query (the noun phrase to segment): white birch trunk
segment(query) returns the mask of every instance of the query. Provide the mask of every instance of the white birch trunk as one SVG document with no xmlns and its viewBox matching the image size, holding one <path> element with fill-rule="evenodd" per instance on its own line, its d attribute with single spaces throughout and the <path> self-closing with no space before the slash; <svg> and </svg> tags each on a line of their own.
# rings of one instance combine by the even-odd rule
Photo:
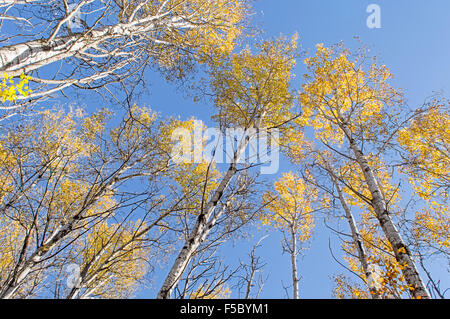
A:
<svg viewBox="0 0 450 319">
<path fill-rule="evenodd" d="M 119 176 L 130 167 L 124 166 L 115 173 L 115 177 L 105 184 L 102 190 L 97 193 L 94 197 L 90 199 L 88 203 L 65 225 L 57 227 L 49 238 L 40 246 L 36 250 L 29 258 L 20 265 L 17 268 L 14 272 L 12 277 L 8 282 L 6 286 L 3 290 L 0 290 L 0 299 L 8 299 L 12 298 L 21 285 L 26 279 L 29 274 L 36 269 L 37 265 L 39 265 L 46 254 L 56 247 L 66 236 L 72 232 L 77 222 L 82 216 L 82 214 L 86 211 L 109 189 L 116 183 Z"/>
<path fill-rule="evenodd" d="M 157 296 L 158 299 L 169 299 L 172 291 L 179 281 L 192 256 L 209 233 L 212 227 L 214 227 L 217 218 L 210 219 L 220 199 L 237 171 L 237 164 L 242 154 L 248 145 L 250 136 L 245 136 L 243 140 L 240 141 L 238 148 L 235 152 L 232 162 L 229 167 L 221 182 L 215 191 L 211 199 L 206 205 L 198 217 L 194 228 L 180 251 L 163 284 Z"/>
<path fill-rule="evenodd" d="M 376 287 L 371 286 L 369 283 L 370 278 L 373 276 L 372 272 L 370 271 L 366 253 L 364 243 L 354 219 L 351 211 L 347 204 L 343 195 L 342 190 L 339 185 L 334 174 L 331 170 L 331 168 L 328 168 L 331 179 L 336 188 L 341 205 L 343 207 L 351 232 L 352 239 L 357 249 L 358 253 L 358 258 L 361 265 L 365 274 L 366 279 L 369 290 L 373 299 L 379 299 L 380 297 L 377 292 Z"/>
<path fill-rule="evenodd" d="M 297 239 L 294 225 L 290 226 L 292 244 L 290 253 L 291 261 L 292 272 L 293 294 L 293 299 L 299 299 L 299 286 L 298 288 L 299 282 L 298 276 L 297 261 Z"/>
<path fill-rule="evenodd" d="M 363 153 L 356 143 L 349 128 L 344 123 L 341 126 L 349 142 L 349 144 L 362 171 L 367 185 L 372 197 L 372 204 L 383 232 L 393 248 L 396 259 L 399 264 L 404 266 L 402 270 L 406 283 L 413 288 L 410 293 L 413 298 L 431 298 L 427 289 L 422 280 L 408 249 L 395 225 L 392 220 L 388 210 L 387 205 L 378 184 L 373 171 Z"/>
<path fill-rule="evenodd" d="M 178 17 L 167 19 L 162 16 L 154 16 L 138 20 L 128 23 L 123 23 L 94 30 L 84 33 L 76 33 L 72 35 L 45 39 L 34 40 L 7 46 L 0 48 L 0 72 L 10 75 L 16 75 L 29 72 L 63 59 L 85 53 L 90 49 L 96 49 L 100 43 L 109 43 L 113 40 L 123 38 L 123 39 L 140 36 L 144 37 L 148 41 L 153 41 L 157 42 L 159 40 L 144 36 L 156 30 L 156 22 L 159 23 L 158 27 L 175 28 L 192 28 L 193 26 L 183 21 Z M 124 50 L 119 50 L 122 55 L 133 54 Z M 118 53 L 110 52 L 111 56 Z M 106 53 L 102 51 L 101 56 Z"/>
</svg>

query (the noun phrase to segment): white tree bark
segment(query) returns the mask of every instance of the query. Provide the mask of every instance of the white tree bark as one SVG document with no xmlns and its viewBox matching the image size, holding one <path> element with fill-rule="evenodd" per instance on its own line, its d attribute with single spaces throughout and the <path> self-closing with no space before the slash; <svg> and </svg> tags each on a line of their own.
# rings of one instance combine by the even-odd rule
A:
<svg viewBox="0 0 450 319">
<path fill-rule="evenodd" d="M 369 267 L 364 243 L 354 219 L 353 215 L 343 195 L 342 190 L 338 183 L 336 176 L 330 167 L 328 167 L 327 170 L 336 189 L 338 193 L 338 197 L 343 208 L 350 228 L 351 232 L 352 239 L 357 249 L 358 253 L 358 258 L 361 265 L 365 274 L 366 279 L 369 290 L 373 299 L 379 299 L 380 297 L 375 287 L 370 285 L 369 281 L 372 276 L 372 273 Z"/>
<path fill-rule="evenodd" d="M 19 288 L 22 283 L 28 278 L 29 274 L 35 271 L 46 255 L 67 237 L 73 230 L 86 211 L 95 204 L 95 202 L 116 184 L 118 179 L 122 173 L 123 173 L 130 167 L 124 166 L 116 172 L 112 178 L 108 182 L 104 184 L 102 188 L 86 202 L 82 209 L 75 214 L 67 223 L 56 228 L 48 238 L 25 260 L 16 266 L 13 274 L 4 288 L 0 290 L 0 299 L 8 299 L 12 298 Z"/>
<path fill-rule="evenodd" d="M 248 145 L 251 136 L 247 135 L 240 141 L 237 149 L 234 153 L 233 160 L 212 197 L 197 218 L 195 225 L 184 245 L 180 251 L 163 284 L 157 296 L 158 299 L 169 299 L 174 288 L 178 283 L 192 256 L 207 236 L 216 223 L 218 216 L 222 211 L 218 213 L 215 217 L 212 216 L 223 194 L 237 171 L 237 164 L 243 153 Z"/>
<path fill-rule="evenodd" d="M 125 23 L 121 23 L 112 26 L 108 26 L 87 32 L 48 39 L 30 41 L 0 48 L 0 71 L 12 75 L 16 75 L 29 72 L 63 59 L 85 53 L 90 49 L 97 49 L 100 44 L 122 38 L 144 36 L 149 33 L 156 30 L 156 22 L 161 28 L 161 24 L 166 28 L 193 28 L 190 24 L 182 21 L 179 17 L 169 19 L 165 19 L 164 15 L 160 15 Z M 103 55 L 109 55 L 114 56 L 118 52 L 103 52 Z M 132 53 L 127 53 L 121 50 L 121 55 L 132 55 Z"/>
<path fill-rule="evenodd" d="M 297 259 L 298 252 L 297 251 L 297 239 L 296 235 L 298 233 L 296 232 L 294 223 L 290 225 L 290 229 L 291 241 L 292 246 L 288 249 L 290 249 L 291 264 L 292 270 L 292 275 L 293 295 L 293 299 L 299 299 L 299 280 L 298 276 Z"/>
<path fill-rule="evenodd" d="M 411 288 L 410 292 L 412 297 L 417 298 L 417 297 L 427 299 L 431 298 L 429 293 L 421 278 L 417 268 L 413 260 L 409 250 L 392 220 L 385 200 L 380 189 L 373 171 L 366 158 L 354 139 L 351 131 L 345 123 L 346 122 L 341 120 L 341 128 L 344 132 L 357 161 L 363 173 L 367 185 L 372 197 L 372 205 L 376 214 L 381 227 L 386 237 L 390 243 L 394 251 L 395 256 L 398 263 L 403 266 L 402 271 L 406 282 Z"/>
<path fill-rule="evenodd" d="M 52 3 L 38 2 L 30 5 L 31 10 L 49 11 L 54 6 L 61 17 L 49 24 L 44 32 L 38 31 L 33 34 L 34 25 L 28 35 L 11 34 L 11 38 L 22 39 L 0 48 L 0 73 L 10 76 L 29 75 L 33 92 L 26 95 L 18 94 L 16 100 L 20 100 L 25 105 L 15 105 L 14 115 L 19 107 L 23 108 L 33 102 L 70 87 L 92 90 L 103 88 L 115 98 L 108 84 L 122 83 L 133 76 L 140 77 L 143 71 L 152 61 L 170 71 L 179 70 L 175 67 L 181 58 L 196 60 L 196 50 L 207 44 L 187 38 L 181 39 L 184 33 L 193 29 L 216 28 L 221 29 L 225 26 L 233 24 L 232 19 L 225 21 L 212 0 L 205 0 L 205 10 L 192 12 L 188 10 L 180 12 L 178 9 L 189 4 L 182 1 L 175 6 L 167 1 L 151 3 L 152 6 L 158 6 L 152 12 L 144 7 L 150 2 L 143 0 L 121 2 L 123 1 L 79 0 L 75 6 L 69 8 L 66 1 Z M 74 18 L 79 18 L 81 27 L 73 32 L 70 26 Z M 53 73 L 45 78 L 41 77 L 45 72 L 39 74 L 35 71 L 50 65 L 45 71 Z M 48 25 L 48 18 L 33 17 L 42 25 Z M 25 2 L 12 1 L 11 4 L 24 4 Z M 18 44 L 24 37 L 27 41 Z M 0 11 L 0 23 L 3 15 Z"/>
</svg>

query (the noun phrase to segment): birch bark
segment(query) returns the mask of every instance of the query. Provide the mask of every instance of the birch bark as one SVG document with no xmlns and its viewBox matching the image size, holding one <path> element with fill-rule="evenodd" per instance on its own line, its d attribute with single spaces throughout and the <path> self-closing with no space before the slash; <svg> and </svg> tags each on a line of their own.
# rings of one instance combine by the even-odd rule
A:
<svg viewBox="0 0 450 319">
<path fill-rule="evenodd" d="M 193 28 L 188 23 L 181 21 L 179 17 L 169 19 L 165 19 L 161 16 L 155 16 L 126 23 L 122 23 L 93 30 L 83 33 L 76 33 L 72 35 L 58 37 L 51 39 L 39 39 L 7 46 L 0 48 L 0 71 L 10 75 L 16 75 L 20 73 L 28 73 L 39 68 L 72 56 L 84 53 L 91 49 L 96 49 L 100 44 L 123 38 L 123 39 L 140 36 L 144 36 L 156 29 L 156 22 L 168 28 Z M 129 55 L 134 54 L 124 49 L 116 53 L 117 49 L 107 54 L 112 56 Z M 100 57 L 105 56 L 105 53 L 100 50 L 98 56 Z M 95 54 L 90 56 L 95 58 Z"/>
<path fill-rule="evenodd" d="M 205 206 L 203 210 L 199 215 L 196 221 L 196 224 L 178 255 L 165 280 L 157 296 L 158 299 L 169 299 L 174 288 L 179 281 L 192 256 L 200 245 L 205 239 L 215 224 L 218 218 L 218 215 L 223 213 L 223 211 L 219 212 L 215 217 L 212 217 L 214 211 L 223 195 L 223 194 L 237 171 L 237 164 L 248 144 L 251 137 L 250 135 L 246 135 L 239 143 L 238 147 L 234 154 L 232 162 L 229 167 L 221 182 L 215 191 L 210 201 Z"/>
<path fill-rule="evenodd" d="M 365 274 L 369 290 L 373 299 L 381 299 L 375 287 L 369 285 L 369 280 L 372 276 L 372 272 L 370 271 L 364 244 L 363 240 L 360 234 L 352 213 L 343 195 L 341 187 L 339 185 L 335 175 L 331 168 L 328 168 L 331 179 L 338 193 L 338 197 L 342 207 L 343 207 L 351 231 L 352 239 L 357 249 L 358 253 L 358 258 Z"/>
<path fill-rule="evenodd" d="M 294 223 L 290 225 L 291 237 L 292 245 L 290 253 L 292 270 L 293 293 L 293 299 L 299 299 L 299 286 L 298 288 L 299 281 L 298 277 L 297 260 L 297 240 L 295 226 L 295 221 Z"/>
<path fill-rule="evenodd" d="M 130 167 L 124 166 L 116 172 L 115 176 L 108 182 L 91 198 L 86 202 L 82 209 L 75 214 L 67 223 L 56 228 L 48 239 L 46 240 L 22 263 L 17 266 L 13 274 L 6 284 L 4 289 L 0 290 L 0 299 L 8 299 L 12 298 L 19 288 L 21 284 L 25 281 L 30 273 L 36 270 L 36 267 L 41 264 L 44 257 L 72 232 L 77 223 L 82 217 L 82 215 L 94 205 L 96 201 L 110 189 L 118 180 L 121 174 L 125 172 Z"/>
<path fill-rule="evenodd" d="M 418 298 L 431 299 L 430 295 L 422 280 L 413 260 L 409 250 L 392 220 L 385 200 L 380 189 L 373 171 L 366 158 L 354 139 L 351 131 L 343 120 L 340 125 L 345 134 L 350 146 L 363 173 L 367 185 L 372 197 L 372 205 L 376 214 L 377 218 L 384 233 L 393 248 L 396 260 L 402 267 L 402 272 L 410 289 L 410 293 L 413 298 Z"/>
</svg>

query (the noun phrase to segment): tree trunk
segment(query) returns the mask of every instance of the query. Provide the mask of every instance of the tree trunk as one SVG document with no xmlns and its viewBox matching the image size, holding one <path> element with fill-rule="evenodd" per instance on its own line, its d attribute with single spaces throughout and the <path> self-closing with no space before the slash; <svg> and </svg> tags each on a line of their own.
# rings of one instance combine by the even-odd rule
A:
<svg viewBox="0 0 450 319">
<path fill-rule="evenodd" d="M 379 299 L 380 297 L 375 286 L 369 284 L 370 278 L 373 278 L 372 273 L 369 268 L 364 243 L 354 219 L 351 211 L 346 202 L 341 189 L 336 179 L 334 172 L 332 172 L 330 167 L 328 167 L 329 173 L 333 183 L 338 193 L 339 199 L 346 215 L 346 218 L 349 224 L 353 241 L 357 249 L 358 253 L 358 258 L 365 274 L 366 279 L 368 288 L 373 299 Z"/>
<path fill-rule="evenodd" d="M 292 270 L 292 274 L 293 294 L 293 299 L 299 299 L 299 290 L 298 286 L 299 282 L 298 276 L 297 261 L 297 240 L 296 233 L 294 227 L 294 225 L 291 225 L 291 236 L 292 244 L 290 253 Z"/>
<path fill-rule="evenodd" d="M 17 75 L 23 73 L 28 73 L 39 68 L 61 60 L 66 58 L 75 56 L 96 48 L 103 43 L 123 38 L 125 46 L 127 38 L 142 36 L 156 30 L 156 22 L 160 23 L 159 26 L 170 28 L 192 28 L 193 26 L 177 18 L 168 19 L 163 16 L 153 16 L 130 22 L 107 26 L 94 30 L 90 30 L 85 33 L 76 33 L 72 35 L 46 39 L 33 40 L 0 48 L 0 71 L 12 75 Z M 124 49 L 119 52 L 123 56 L 127 54 L 132 55 L 133 53 Z M 111 57 L 116 53 L 110 52 Z M 159 40 L 155 39 L 153 41 L 157 42 Z"/>
<path fill-rule="evenodd" d="M 124 166 L 116 172 L 114 177 L 109 180 L 93 197 L 89 199 L 81 209 L 64 225 L 57 227 L 49 238 L 30 255 L 22 264 L 17 266 L 12 276 L 8 281 L 4 289 L 0 291 L 0 299 L 11 299 L 17 290 L 31 272 L 35 270 L 37 266 L 41 263 L 45 256 L 70 234 L 76 226 L 77 222 L 81 219 L 83 214 L 93 206 L 99 198 L 105 194 L 117 181 L 120 175 L 130 167 Z"/>
<path fill-rule="evenodd" d="M 410 288 L 410 293 L 413 298 L 422 298 L 431 299 L 430 295 L 423 282 L 408 249 L 395 225 L 392 220 L 385 200 L 379 187 L 372 169 L 362 151 L 358 146 L 353 138 L 350 130 L 344 123 L 341 126 L 349 142 L 350 146 L 363 173 L 367 185 L 372 197 L 372 204 L 381 227 L 385 235 L 392 247 L 397 261 L 402 266 L 402 272 L 407 283 Z"/>
<path fill-rule="evenodd" d="M 242 154 L 245 150 L 251 137 L 247 135 L 240 142 L 238 148 L 234 154 L 233 160 L 228 169 L 221 182 L 215 191 L 211 199 L 204 208 L 197 218 L 195 226 L 178 255 L 157 296 L 158 299 L 169 299 L 172 291 L 179 281 L 192 256 L 200 245 L 204 240 L 217 220 L 217 217 L 210 219 L 218 203 L 227 187 L 236 173 L 237 171 L 237 164 Z"/>
</svg>

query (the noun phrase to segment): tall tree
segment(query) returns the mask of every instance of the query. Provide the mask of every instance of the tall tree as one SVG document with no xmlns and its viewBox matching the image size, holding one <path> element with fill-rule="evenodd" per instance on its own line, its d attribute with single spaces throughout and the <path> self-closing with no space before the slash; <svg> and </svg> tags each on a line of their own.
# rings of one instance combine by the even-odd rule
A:
<svg viewBox="0 0 450 319">
<path fill-rule="evenodd" d="M 345 214 L 345 217 L 348 223 L 351 232 L 352 244 L 351 246 L 356 250 L 359 263 L 363 271 L 366 285 L 370 292 L 370 296 L 375 299 L 379 299 L 380 294 L 377 290 L 377 286 L 374 281 L 378 279 L 374 273 L 373 267 L 370 263 L 367 253 L 367 242 L 364 241 L 360 231 L 344 193 L 341 178 L 330 162 L 329 156 L 332 155 L 328 152 L 323 153 L 319 153 L 318 157 L 319 166 L 328 174 L 334 188 L 337 193 L 337 197 Z"/>
<path fill-rule="evenodd" d="M 448 201 L 450 159 L 449 154 L 450 134 L 449 127 L 450 123 L 448 101 L 438 97 L 434 97 L 426 102 L 424 106 L 413 114 L 407 126 L 400 130 L 396 136 L 401 148 L 402 161 L 400 165 L 400 170 L 405 173 L 419 198 L 418 205 L 414 219 L 406 221 L 410 227 L 411 233 L 410 240 L 421 265 L 428 279 L 428 284 L 434 295 L 441 298 L 445 298 L 445 290 L 440 289 L 438 281 L 433 278 L 426 261 L 430 264 L 439 256 L 443 257 L 448 260 L 450 256 L 450 217 Z"/>
<path fill-rule="evenodd" d="M 110 85 L 117 83 L 122 84 L 121 92 L 132 92 L 134 84 L 141 82 L 145 67 L 152 64 L 176 77 L 182 76 L 191 69 L 194 61 L 203 63 L 213 61 L 219 56 L 230 53 L 243 30 L 249 7 L 246 0 L 130 0 L 84 0 L 75 2 L 64 0 L 61 1 L 9 1 L 0 5 L 0 25 L 2 29 L 0 53 L 0 72 L 8 77 L 17 77 L 27 75 L 32 83 L 33 91 L 15 96 L 16 103 L 7 106 L 15 107 L 17 111 L 34 100 L 49 96 L 64 89 L 71 87 L 96 91 L 103 87 L 111 93 Z"/>
<path fill-rule="evenodd" d="M 280 230 L 284 233 L 283 250 L 290 254 L 291 263 L 293 295 L 293 299 L 299 299 L 299 278 L 297 262 L 298 256 L 305 248 L 304 245 L 311 237 L 314 227 L 314 213 L 322 208 L 324 201 L 320 199 L 317 188 L 290 172 L 285 174 L 274 184 L 275 192 L 269 191 L 264 194 L 263 199 L 267 204 L 266 208 L 272 214 L 264 214 L 262 217 L 263 224 L 270 225 L 275 228 Z"/>
<path fill-rule="evenodd" d="M 179 253 L 164 282 L 158 294 L 158 298 L 164 299 L 169 298 L 173 290 L 190 261 L 192 256 L 214 227 L 218 216 L 222 215 L 225 207 L 218 207 L 232 180 L 238 174 L 242 156 L 248 146 L 251 139 L 256 137 L 257 130 L 265 128 L 269 129 L 282 125 L 290 120 L 293 106 L 293 96 L 289 86 L 292 76 L 291 71 L 294 65 L 297 45 L 295 36 L 289 41 L 282 38 L 271 41 L 264 41 L 258 45 L 259 53 L 253 55 L 249 49 L 245 49 L 240 53 L 232 55 L 214 66 L 211 75 L 211 85 L 215 102 L 218 112 L 213 117 L 219 124 L 225 135 L 225 128 L 241 128 L 243 134 L 237 139 L 237 145 L 232 154 L 228 154 L 231 159 L 229 167 L 218 181 L 218 186 L 208 194 L 204 194 L 196 222 Z"/>
<path fill-rule="evenodd" d="M 150 259 L 148 247 L 161 245 L 159 228 L 168 214 L 176 210 L 176 204 L 181 200 L 164 196 L 160 181 L 164 178 L 170 159 L 158 144 L 158 131 L 155 114 L 148 109 L 134 106 L 118 126 L 106 129 L 109 111 L 101 111 L 87 117 L 78 110 L 73 110 L 67 113 L 61 110 L 50 110 L 42 112 L 39 121 L 24 121 L 20 127 L 12 127 L 0 137 L 2 159 L 0 173 L 4 177 L 1 188 L 0 223 L 2 241 L 16 241 L 1 247 L 2 272 L 0 276 L 0 297 L 5 298 L 30 295 L 38 287 L 51 287 L 51 280 L 58 281 L 54 274 L 58 273 L 63 276 L 63 267 L 75 263 L 80 269 L 79 275 L 80 287 L 74 285 L 72 291 L 56 293 L 59 297 L 103 296 L 120 296 L 130 293 L 135 284 L 145 273 L 145 267 L 140 271 L 129 271 L 140 268 L 144 259 Z M 141 179 L 140 186 L 137 190 L 134 181 Z"/>
<path fill-rule="evenodd" d="M 303 85 L 300 100 L 304 114 L 305 122 L 314 127 L 316 136 L 324 145 L 355 162 L 359 166 L 369 193 L 367 199 L 368 203 L 373 209 L 383 231 L 393 249 L 397 262 L 403 266 L 403 274 L 408 285 L 413 288 L 410 295 L 415 298 L 430 298 L 429 294 L 423 282 L 409 250 L 393 220 L 393 214 L 389 207 L 389 198 L 384 196 L 384 191 L 378 181 L 366 149 L 371 145 L 376 144 L 378 140 L 392 134 L 389 130 L 390 119 L 396 116 L 396 107 L 402 103 L 400 93 L 389 85 L 388 81 L 391 75 L 386 67 L 377 65 L 374 61 L 369 63 L 363 50 L 354 55 L 340 46 L 326 48 L 322 45 L 318 45 L 316 55 L 305 60 L 309 73 L 306 77 L 307 83 Z"/>
</svg>

